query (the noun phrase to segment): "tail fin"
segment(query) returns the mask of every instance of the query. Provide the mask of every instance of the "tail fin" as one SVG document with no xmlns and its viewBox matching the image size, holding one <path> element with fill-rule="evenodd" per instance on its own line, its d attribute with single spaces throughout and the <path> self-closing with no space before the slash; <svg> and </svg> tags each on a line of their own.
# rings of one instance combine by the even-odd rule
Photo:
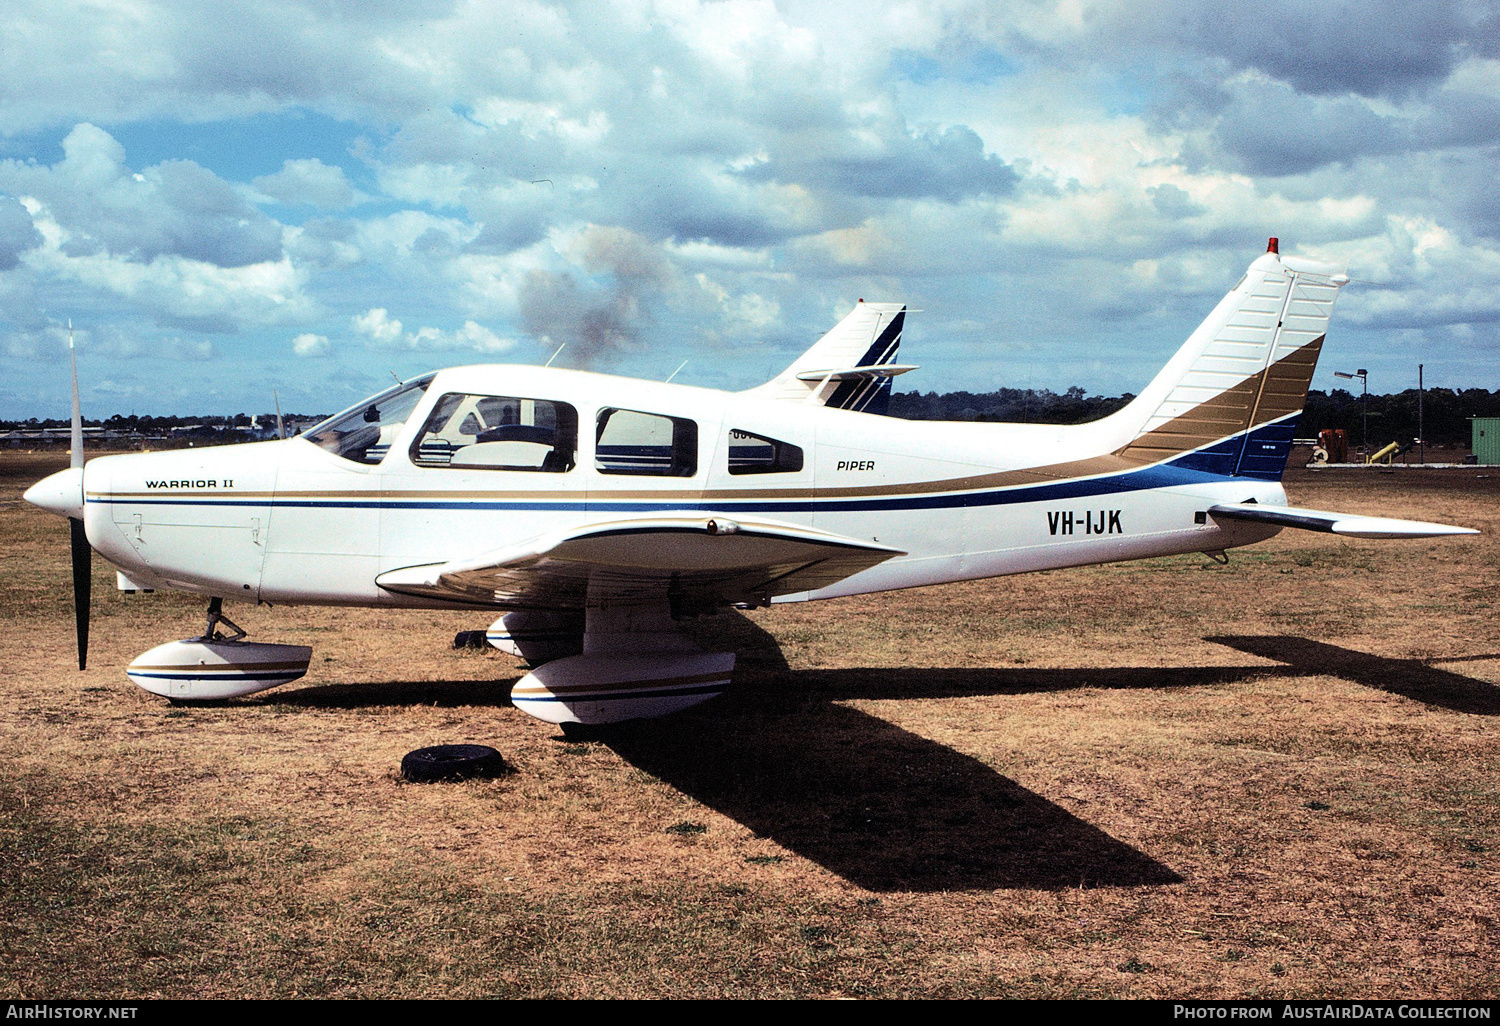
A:
<svg viewBox="0 0 1500 1026">
<path fill-rule="evenodd" d="M 1137 464 L 1161 463 L 1223 475 L 1280 480 L 1339 290 L 1349 279 L 1329 266 L 1279 255 L 1276 238 L 1269 247 L 1139 397 L 1117 415 L 1124 422 L 1135 421 L 1134 437 L 1115 454 Z"/>
<path fill-rule="evenodd" d="M 820 405 L 859 412 L 884 413 L 888 405 L 893 377 L 916 367 L 894 363 L 907 311 L 903 304 L 867 303 L 860 299 L 853 310 L 781 374 L 767 383 L 751 391 L 767 398 Z"/>
</svg>

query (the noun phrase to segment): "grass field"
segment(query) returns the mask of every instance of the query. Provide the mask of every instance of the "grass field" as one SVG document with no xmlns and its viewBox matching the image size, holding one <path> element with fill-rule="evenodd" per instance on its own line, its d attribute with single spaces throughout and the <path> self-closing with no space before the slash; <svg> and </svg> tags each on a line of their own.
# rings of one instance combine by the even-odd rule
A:
<svg viewBox="0 0 1500 1026">
<path fill-rule="evenodd" d="M 593 741 L 572 740 L 510 708 L 508 688 L 525 671 L 503 654 L 450 650 L 454 631 L 485 626 L 486 614 L 231 608 L 255 639 L 313 645 L 314 665 L 305 680 L 227 706 L 176 708 L 131 686 L 122 667 L 145 648 L 202 630 L 200 600 L 176 595 L 123 596 L 97 559 L 90 669 L 73 662 L 65 524 L 20 502 L 21 489 L 61 463 L 57 456 L 0 455 L 0 735 L 0 993 L 12 998 L 157 996 L 1002 997 L 1494 997 L 1500 993 L 1500 637 L 1500 477 L 1484 470 L 1294 473 L 1287 489 L 1298 505 L 1462 523 L 1485 531 L 1481 538 L 1379 544 L 1290 531 L 1219 566 L 1202 557 L 1171 558 L 722 616 L 696 626 L 742 652 L 734 690 L 706 706 Z M 411 785 L 397 776 L 404 752 L 453 741 L 495 745 L 516 769 L 506 778 L 452 785 Z"/>
</svg>

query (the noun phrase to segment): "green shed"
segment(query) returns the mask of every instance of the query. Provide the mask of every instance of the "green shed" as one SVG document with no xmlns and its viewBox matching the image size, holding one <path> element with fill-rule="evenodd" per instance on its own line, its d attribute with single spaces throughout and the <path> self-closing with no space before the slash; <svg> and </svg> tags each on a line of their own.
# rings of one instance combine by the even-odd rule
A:
<svg viewBox="0 0 1500 1026">
<path fill-rule="evenodd" d="M 1500 465 L 1500 418 L 1471 418 L 1472 432 L 1472 450 L 1476 457 L 1477 465 Z"/>
</svg>

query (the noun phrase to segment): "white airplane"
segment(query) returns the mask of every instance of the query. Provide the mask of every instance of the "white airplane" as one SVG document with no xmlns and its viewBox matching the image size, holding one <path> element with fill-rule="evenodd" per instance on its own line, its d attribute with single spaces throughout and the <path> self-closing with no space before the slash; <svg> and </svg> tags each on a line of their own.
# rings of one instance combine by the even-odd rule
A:
<svg viewBox="0 0 1500 1026">
<path fill-rule="evenodd" d="M 184 701 L 247 695 L 303 676 L 310 648 L 252 643 L 222 613 L 222 602 L 503 610 L 488 638 L 534 666 L 512 689 L 515 707 L 551 723 L 602 723 L 667 714 L 709 699 L 728 686 L 736 656 L 697 649 L 676 621 L 721 610 L 892 590 L 1039 570 L 1194 552 L 1215 553 L 1265 540 L 1288 526 L 1369 539 L 1475 534 L 1464 528 L 1288 507 L 1280 480 L 1338 291 L 1349 279 L 1327 266 L 1279 255 L 1275 240 L 1134 402 L 1102 420 L 1075 426 L 917 422 L 872 415 L 905 365 L 894 363 L 905 307 L 864 303 L 771 383 L 738 393 L 535 366 L 466 366 L 430 373 L 361 402 L 295 439 L 83 460 L 76 434 L 73 465 L 28 489 L 26 500 L 72 519 L 81 668 L 86 654 L 89 546 L 116 566 L 121 589 L 176 588 L 210 597 L 206 634 L 140 655 L 126 673 L 149 692 Z"/>
</svg>

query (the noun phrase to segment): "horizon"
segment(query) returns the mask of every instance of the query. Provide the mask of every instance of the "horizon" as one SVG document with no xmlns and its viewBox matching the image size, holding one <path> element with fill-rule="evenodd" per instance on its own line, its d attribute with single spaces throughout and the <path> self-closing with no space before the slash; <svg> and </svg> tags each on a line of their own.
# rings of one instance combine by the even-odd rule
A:
<svg viewBox="0 0 1500 1026">
<path fill-rule="evenodd" d="M 945 399 L 960 395 L 982 398 L 1013 392 L 1025 395 L 1101 403 L 1127 402 L 1138 397 L 1136 393 L 1126 392 L 1113 395 L 1090 393 L 1076 385 L 1060 391 L 1049 389 L 1024 389 L 1005 386 L 984 392 L 966 390 L 893 392 L 893 398 L 908 397 Z M 101 416 L 91 416 L 85 410 L 81 419 L 84 427 L 103 427 L 113 420 L 143 419 L 211 422 L 215 420 L 256 419 L 274 421 L 277 414 L 274 408 L 260 410 L 248 408 L 229 413 L 200 411 L 153 414 L 133 412 L 119 412 Z M 68 426 L 71 417 L 32 417 L 0 417 L 0 428 L 12 425 L 34 425 L 41 427 Z M 1493 399 L 1500 399 L 1500 389 L 1485 389 L 1477 386 L 1465 389 L 1426 385 L 1424 393 L 1442 392 L 1457 397 L 1478 391 Z M 315 413 L 282 410 L 281 417 L 286 421 L 316 422 L 327 419 L 349 407 Z M 1324 389 L 1309 389 L 1308 397 L 1331 399 L 1341 395 L 1351 402 L 1360 403 L 1362 395 L 1346 388 Z M 1372 401 L 1396 399 L 1419 391 L 1413 388 L 1385 393 L 1370 392 L 1367 397 Z M 899 416 L 895 414 L 870 414 L 880 416 Z M 1074 397 L 1075 390 L 1083 390 Z"/>
</svg>

